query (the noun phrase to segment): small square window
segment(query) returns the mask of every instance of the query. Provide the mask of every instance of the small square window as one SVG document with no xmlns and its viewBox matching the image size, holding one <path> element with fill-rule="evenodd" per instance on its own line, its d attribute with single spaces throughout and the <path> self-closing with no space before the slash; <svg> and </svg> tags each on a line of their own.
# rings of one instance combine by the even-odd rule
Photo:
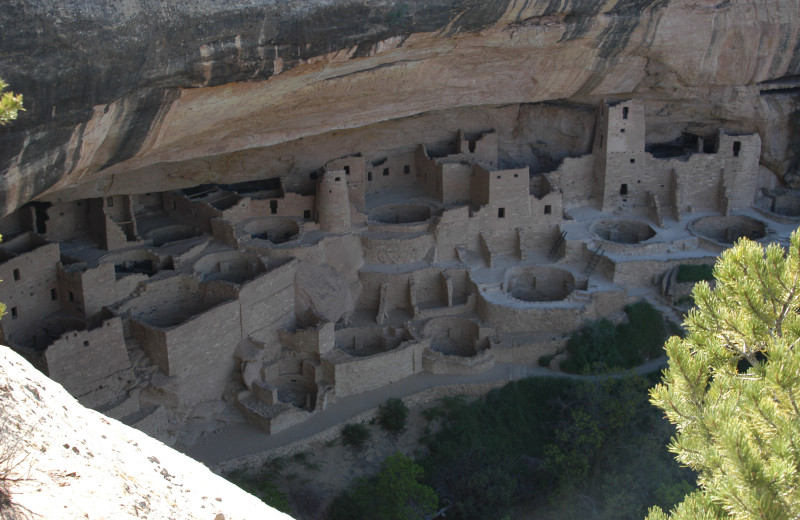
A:
<svg viewBox="0 0 800 520">
<path fill-rule="evenodd" d="M 497 179 L 501 179 L 501 175 L 497 175 L 496 177 Z"/>
<path fill-rule="evenodd" d="M 306 220 L 310 220 L 311 218 L 311 211 L 309 210 L 304 210 L 303 213 L 303 218 Z"/>
<path fill-rule="evenodd" d="M 635 163 L 635 159 L 633 158 L 631 158 L 630 161 L 631 164 L 634 164 Z"/>
<path fill-rule="evenodd" d="M 341 177 L 335 177 L 335 181 L 338 182 L 342 181 L 341 180 Z"/>
<path fill-rule="evenodd" d="M 89 347 L 89 341 L 87 340 L 82 342 L 84 347 Z"/>
<path fill-rule="evenodd" d="M 312 172 L 309 174 L 309 178 L 312 180 L 318 179 L 317 178 L 317 174 L 316 172 Z"/>
<path fill-rule="evenodd" d="M 625 128 L 621 128 L 620 131 L 620 133 L 625 133 Z"/>
<path fill-rule="evenodd" d="M 20 272 L 21 271 L 17 268 L 13 270 L 13 277 L 15 281 L 19 281 L 21 277 Z"/>
<path fill-rule="evenodd" d="M 552 213 L 552 209 L 551 205 L 545 205 L 544 208 L 544 214 L 550 214 Z"/>
</svg>

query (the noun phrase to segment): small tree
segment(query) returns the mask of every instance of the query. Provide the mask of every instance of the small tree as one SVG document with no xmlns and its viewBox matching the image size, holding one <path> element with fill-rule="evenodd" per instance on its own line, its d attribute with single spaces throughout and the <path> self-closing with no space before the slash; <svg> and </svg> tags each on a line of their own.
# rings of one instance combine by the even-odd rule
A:
<svg viewBox="0 0 800 520">
<path fill-rule="evenodd" d="M 438 498 L 434 490 L 420 482 L 423 476 L 423 468 L 401 453 L 396 453 L 382 462 L 380 472 L 371 479 L 359 479 L 344 493 L 335 499 L 331 507 L 330 516 L 331 520 L 421 520 L 429 516 L 438 507 Z"/>
<path fill-rule="evenodd" d="M 670 362 L 662 383 L 651 391 L 651 401 L 663 410 L 678 431 L 670 446 L 678 461 L 697 471 L 700 489 L 692 493 L 668 515 L 656 507 L 648 515 L 650 520 L 731 518 L 752 519 L 787 519 L 800 517 L 800 233 L 792 233 L 788 252 L 775 243 L 765 248 L 745 238 L 722 254 L 715 267 L 716 288 L 712 290 L 707 282 L 699 282 L 693 292 L 697 307 L 690 312 L 686 321 L 688 333 L 685 339 L 671 337 L 666 346 Z"/>
<path fill-rule="evenodd" d="M 402 400 L 397 398 L 389 398 L 387 402 L 379 407 L 378 416 L 378 423 L 386 430 L 392 433 L 398 433 L 404 430 L 408 414 L 408 408 Z"/>
<path fill-rule="evenodd" d="M 342 429 L 342 441 L 344 445 L 356 448 L 360 448 L 370 439 L 371 435 L 370 429 L 364 423 L 348 423 Z"/>
</svg>

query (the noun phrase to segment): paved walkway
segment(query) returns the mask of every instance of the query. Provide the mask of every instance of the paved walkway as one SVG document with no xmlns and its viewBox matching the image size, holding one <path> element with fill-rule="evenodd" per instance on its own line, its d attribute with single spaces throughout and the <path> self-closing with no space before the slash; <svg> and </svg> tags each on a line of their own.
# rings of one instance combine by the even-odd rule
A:
<svg viewBox="0 0 800 520">
<path fill-rule="evenodd" d="M 481 384 L 515 380 L 535 376 L 582 378 L 599 377 L 567 374 L 550 371 L 544 367 L 509 364 L 498 364 L 481 374 L 463 375 L 434 375 L 424 373 L 409 377 L 367 393 L 346 397 L 328 406 L 324 411 L 311 415 L 307 421 L 276 434 L 269 435 L 259 428 L 249 423 L 232 423 L 216 433 L 203 436 L 190 446 L 183 448 L 184 453 L 210 466 L 250 454 L 274 449 L 309 437 L 329 428 L 346 422 L 351 418 L 363 412 L 377 407 L 391 397 L 404 398 L 440 386 L 467 384 Z M 666 366 L 666 358 L 658 358 L 636 368 L 636 372 L 642 374 L 654 371 Z"/>
</svg>

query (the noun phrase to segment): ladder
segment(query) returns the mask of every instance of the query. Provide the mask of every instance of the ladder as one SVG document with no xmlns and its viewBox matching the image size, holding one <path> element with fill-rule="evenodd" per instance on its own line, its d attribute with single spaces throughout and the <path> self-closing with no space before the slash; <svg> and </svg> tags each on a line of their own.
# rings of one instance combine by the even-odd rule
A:
<svg viewBox="0 0 800 520">
<path fill-rule="evenodd" d="M 548 260 L 553 260 L 557 255 L 558 250 L 565 241 L 566 236 L 567 232 L 562 230 L 560 234 L 556 240 L 552 247 L 547 256 Z"/>
<path fill-rule="evenodd" d="M 600 245 L 597 250 L 593 251 L 593 253 L 586 266 L 583 272 L 583 275 L 590 276 L 603 256 L 604 250 Z"/>
</svg>

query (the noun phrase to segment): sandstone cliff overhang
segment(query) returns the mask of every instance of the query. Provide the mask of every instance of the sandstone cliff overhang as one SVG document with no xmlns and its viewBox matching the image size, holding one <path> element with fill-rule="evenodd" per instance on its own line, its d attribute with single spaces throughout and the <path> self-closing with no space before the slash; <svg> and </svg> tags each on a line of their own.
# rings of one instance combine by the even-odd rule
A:
<svg viewBox="0 0 800 520">
<path fill-rule="evenodd" d="M 298 144 L 320 136 L 340 139 L 373 125 L 464 108 L 570 99 L 591 103 L 608 96 L 645 97 L 666 124 L 679 127 L 695 120 L 708 127 L 759 132 L 766 143 L 761 160 L 780 174 L 789 165 L 787 121 L 792 107 L 766 98 L 793 95 L 783 89 L 762 91 L 758 85 L 800 75 L 799 0 L 748 0 L 732 2 L 674 0 L 487 2 L 452 0 L 437 3 L 372 1 L 282 2 L 255 0 L 219 3 L 178 0 L 156 3 L 96 1 L 65 3 L 55 0 L 16 0 L 0 10 L 0 73 L 25 99 L 27 110 L 13 126 L 0 131 L 0 206 L 4 215 L 33 199 L 68 200 L 154 189 L 165 190 L 206 183 L 301 174 L 320 166 L 325 159 Z M 358 150 L 344 139 L 342 154 Z M 419 142 L 419 135 L 408 136 L 408 145 Z"/>
</svg>

